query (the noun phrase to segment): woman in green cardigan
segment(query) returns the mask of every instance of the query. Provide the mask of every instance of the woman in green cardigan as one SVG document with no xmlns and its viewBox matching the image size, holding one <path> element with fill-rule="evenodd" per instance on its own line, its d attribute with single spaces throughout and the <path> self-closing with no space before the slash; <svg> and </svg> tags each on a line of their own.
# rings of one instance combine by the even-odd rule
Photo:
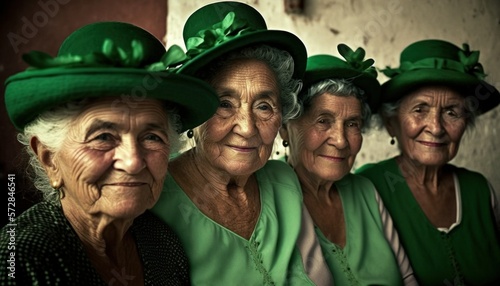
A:
<svg viewBox="0 0 500 286">
<path fill-rule="evenodd" d="M 378 163 L 363 166 L 356 172 L 372 180 L 391 215 L 419 282 L 423 285 L 500 285 L 500 243 L 498 223 L 499 216 L 494 214 L 498 206 L 491 187 L 486 178 L 478 173 L 448 164 L 456 155 L 464 131 L 473 124 L 476 116 L 497 106 L 500 101 L 500 95 L 496 89 L 483 81 L 484 75 L 478 60 L 479 52 L 470 52 L 466 44 L 463 51 L 451 43 L 439 40 L 425 40 L 411 44 L 401 53 L 401 66 L 397 69 L 389 69 L 383 71 L 391 79 L 382 85 L 382 105 L 380 113 L 389 135 L 397 140 L 401 155 Z M 396 142 L 391 138 L 391 145 Z"/>
</svg>

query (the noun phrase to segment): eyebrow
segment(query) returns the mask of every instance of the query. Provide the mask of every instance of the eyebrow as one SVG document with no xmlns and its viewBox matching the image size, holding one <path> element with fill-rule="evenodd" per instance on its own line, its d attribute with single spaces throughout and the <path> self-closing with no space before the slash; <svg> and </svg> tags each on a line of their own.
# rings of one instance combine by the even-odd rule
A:
<svg viewBox="0 0 500 286">
<path fill-rule="evenodd" d="M 108 121 L 104 121 L 97 119 L 92 122 L 92 124 L 87 128 L 87 132 L 85 134 L 85 140 L 87 140 L 89 136 L 99 130 L 105 129 L 106 130 L 116 130 L 116 124 Z"/>
<path fill-rule="evenodd" d="M 224 88 L 226 87 L 215 90 L 218 94 L 218 98 L 225 97 L 237 97 L 234 95 L 238 94 L 238 90 L 231 88 Z M 275 93 L 274 91 L 268 90 L 262 90 L 264 91 L 259 92 L 255 98 L 255 100 L 258 100 L 264 98 L 272 98 L 272 95 L 276 94 L 279 99 L 279 93 Z M 238 98 L 242 98 L 239 95 Z"/>
</svg>

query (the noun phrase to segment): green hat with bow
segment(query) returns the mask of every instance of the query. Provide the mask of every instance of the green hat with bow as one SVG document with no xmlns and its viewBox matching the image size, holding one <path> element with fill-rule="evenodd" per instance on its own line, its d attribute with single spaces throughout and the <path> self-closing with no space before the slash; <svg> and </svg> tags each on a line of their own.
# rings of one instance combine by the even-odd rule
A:
<svg viewBox="0 0 500 286">
<path fill-rule="evenodd" d="M 184 26 L 183 36 L 189 59 L 178 71 L 182 74 L 194 74 L 217 58 L 231 51 L 253 45 L 264 44 L 284 50 L 290 53 L 294 60 L 294 78 L 301 78 L 305 69 L 307 56 L 306 47 L 298 37 L 289 32 L 278 30 L 268 30 L 264 19 L 258 11 L 245 3 L 225 1 L 209 4 L 199 9 L 190 15 Z"/>
<path fill-rule="evenodd" d="M 372 114 L 376 112 L 379 105 L 380 89 L 380 85 L 377 79 L 377 70 L 371 65 L 375 64 L 373 59 L 364 59 L 365 53 L 364 48 L 359 48 L 354 51 L 345 44 L 340 44 L 336 47 L 343 59 L 330 55 L 323 54 L 310 56 L 307 61 L 307 66 L 303 81 L 304 85 L 303 90 L 309 89 L 313 84 L 326 79 L 344 79 L 350 81 L 356 86 L 365 92 L 366 101 L 370 107 Z"/>
<path fill-rule="evenodd" d="M 404 49 L 400 56 L 400 64 L 399 68 L 392 68 L 388 67 L 381 71 L 391 79 L 382 85 L 382 102 L 394 102 L 422 86 L 437 85 L 442 85 L 451 87 L 464 96 L 472 101 L 481 113 L 489 111 L 500 103 L 500 95 L 497 89 L 484 81 L 485 76 L 482 65 L 479 62 L 479 51 L 470 51 L 469 46 L 464 43 L 463 50 L 451 43 L 441 40 L 430 39 L 416 42 L 411 44 Z"/>
<path fill-rule="evenodd" d="M 61 45 L 57 57 L 52 57 L 44 53 L 35 51 L 23 55 L 23 59 L 31 66 L 27 69 L 6 79 L 5 102 L 9 117 L 17 129 L 21 130 L 41 113 L 66 102 L 79 99 L 111 96 L 122 97 L 129 94 L 131 101 L 152 98 L 176 104 L 179 108 L 182 125 L 180 132 L 197 126 L 212 116 L 218 106 L 218 98 L 215 92 L 207 83 L 189 76 L 176 74 L 168 70 L 169 65 L 175 67 L 186 58 L 180 46 L 173 46 L 167 52 L 161 42 L 150 33 L 134 25 L 120 22 L 96 22 L 82 27 L 70 34 Z"/>
</svg>

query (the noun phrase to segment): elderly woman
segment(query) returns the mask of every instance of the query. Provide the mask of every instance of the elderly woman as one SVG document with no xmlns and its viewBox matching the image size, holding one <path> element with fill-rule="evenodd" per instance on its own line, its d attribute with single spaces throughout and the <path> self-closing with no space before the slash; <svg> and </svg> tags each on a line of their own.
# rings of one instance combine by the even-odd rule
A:
<svg viewBox="0 0 500 286">
<path fill-rule="evenodd" d="M 161 66 L 160 59 L 165 53 L 163 45 L 153 35 L 131 24 L 114 22 L 101 22 L 85 26 L 72 33 L 63 43 L 56 58 L 35 51 L 24 57 L 32 68 L 9 78 L 6 83 L 6 105 L 11 121 L 21 132 L 18 138 L 27 148 L 36 176 L 35 186 L 44 193 L 44 201 L 33 206 L 2 229 L 0 247 L 1 266 L 0 285 L 189 285 L 188 262 L 179 240 L 170 228 L 148 211 L 158 200 L 167 171 L 169 154 L 178 148 L 179 138 L 178 132 L 198 125 L 212 115 L 218 104 L 216 94 L 206 83 L 194 78 L 146 69 L 146 66 Z M 141 97 L 133 94 L 138 88 L 144 88 Z M 199 103 L 204 105 L 205 111 L 197 111 Z"/>
<path fill-rule="evenodd" d="M 448 164 L 457 154 L 462 136 L 467 127 L 472 125 L 477 114 L 484 113 L 499 104 L 500 95 L 495 88 L 483 82 L 482 68 L 478 61 L 479 52 L 470 52 L 466 44 L 463 51 L 451 43 L 439 40 L 423 40 L 410 45 L 401 53 L 401 66 L 397 69 L 388 69 L 384 71 L 391 79 L 382 85 L 383 105 L 380 113 L 389 135 L 396 138 L 401 154 L 395 157 L 378 163 L 363 166 L 358 173 L 371 179 L 375 185 L 393 219 L 414 270 L 417 280 L 423 285 L 500 285 L 500 237 L 493 213 L 494 202 L 492 189 L 485 177 L 478 173 Z"/>
<path fill-rule="evenodd" d="M 361 149 L 363 128 L 368 124 L 372 111 L 377 107 L 380 89 L 372 59 L 363 61 L 365 52 L 361 47 L 354 51 L 344 44 L 339 44 L 338 50 L 345 60 L 329 55 L 316 55 L 308 58 L 304 82 L 305 88 L 299 97 L 301 105 L 301 113 L 297 118 L 289 121 L 280 131 L 284 146 L 290 146 L 288 162 L 294 169 L 301 183 L 306 211 L 311 217 L 318 240 L 336 285 L 408 285 L 416 285 L 411 267 L 403 249 L 399 242 L 397 233 L 392 227 L 392 221 L 372 183 L 365 178 L 350 173 L 357 154 Z"/>
<path fill-rule="evenodd" d="M 187 42 L 188 54 L 192 59 L 182 66 L 179 72 L 195 74 L 212 85 L 218 94 L 220 103 L 215 115 L 199 127 L 186 133 L 197 143 L 195 147 L 183 153 L 173 161 L 161 197 L 152 211 L 171 225 L 180 238 L 189 259 L 193 285 L 283 285 L 288 284 L 309 285 L 313 283 L 305 273 L 302 258 L 296 245 L 301 226 L 301 200 L 300 186 L 292 169 L 282 162 L 268 160 L 272 151 L 274 140 L 283 121 L 295 114 L 297 106 L 295 93 L 299 84 L 298 79 L 305 69 L 306 55 L 305 47 L 297 37 L 287 32 L 267 30 L 260 14 L 247 4 L 232 2 L 221 2 L 202 7 L 190 16 L 184 28 L 184 37 Z"/>
</svg>

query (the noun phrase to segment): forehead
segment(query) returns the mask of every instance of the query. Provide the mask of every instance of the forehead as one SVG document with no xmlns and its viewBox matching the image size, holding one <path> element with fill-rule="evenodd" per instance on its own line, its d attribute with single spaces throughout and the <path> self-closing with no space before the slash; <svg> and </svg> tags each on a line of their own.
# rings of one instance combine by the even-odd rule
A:
<svg viewBox="0 0 500 286">
<path fill-rule="evenodd" d="M 312 112 L 325 111 L 329 111 L 333 113 L 337 113 L 346 111 L 351 114 L 354 113 L 361 113 L 361 104 L 360 100 L 353 95 L 346 96 L 344 95 L 338 95 L 326 92 L 316 95 L 311 101 L 308 110 Z"/>
<path fill-rule="evenodd" d="M 255 88 L 265 88 L 272 89 L 276 91 L 278 90 L 277 78 L 275 73 L 269 65 L 265 61 L 257 59 L 236 59 L 228 61 L 224 66 L 221 66 L 212 79 L 212 85 L 216 88 L 232 87 L 232 86 L 244 84 L 250 85 Z"/>
<path fill-rule="evenodd" d="M 104 118 L 115 121 L 134 118 L 138 120 L 162 121 L 166 120 L 167 115 L 164 105 L 161 101 L 154 99 L 148 99 L 134 100 L 130 97 L 105 97 L 103 98 L 93 99 L 85 106 L 81 112 L 74 120 L 78 123 L 83 123 L 91 121 L 95 119 Z"/>
<path fill-rule="evenodd" d="M 431 105 L 441 105 L 445 103 L 464 103 L 465 99 L 460 93 L 453 89 L 448 87 L 442 86 L 427 86 L 418 89 L 410 93 L 403 99 L 402 104 L 409 104 L 417 102 L 425 102 Z"/>
</svg>

